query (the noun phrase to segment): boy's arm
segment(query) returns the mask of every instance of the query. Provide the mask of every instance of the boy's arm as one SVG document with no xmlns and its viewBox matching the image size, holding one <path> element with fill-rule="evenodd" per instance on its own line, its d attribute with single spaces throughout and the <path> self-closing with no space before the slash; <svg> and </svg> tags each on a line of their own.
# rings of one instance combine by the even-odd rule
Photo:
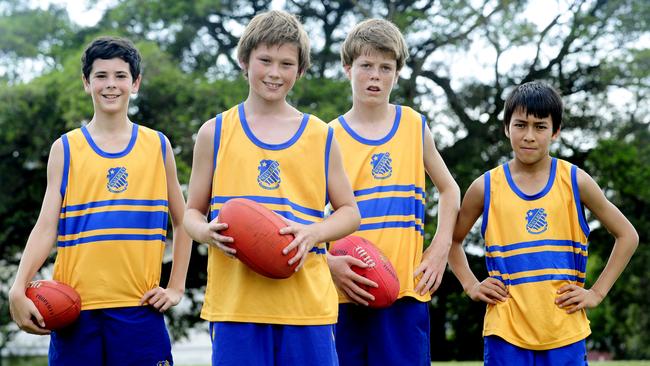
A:
<svg viewBox="0 0 650 366">
<path fill-rule="evenodd" d="M 460 190 L 436 148 L 430 129 L 425 128 L 423 152 L 424 166 L 426 171 L 439 193 L 438 212 L 438 223 L 435 235 L 427 249 L 423 254 L 422 261 L 413 273 L 415 277 L 421 276 L 414 290 L 422 295 L 428 292 L 434 292 L 440 285 L 445 269 L 452 239 L 453 232 L 460 204 Z"/>
<path fill-rule="evenodd" d="M 282 250 L 285 255 L 294 248 L 298 248 L 296 255 L 288 261 L 289 265 L 299 261 L 296 271 L 300 269 L 306 259 L 307 254 L 315 244 L 336 240 L 354 232 L 360 225 L 360 216 L 349 181 L 344 171 L 339 147 L 336 139 L 332 137 L 332 142 L 330 150 L 329 169 L 327 184 L 327 190 L 334 212 L 322 222 L 309 225 L 301 225 L 294 222 L 288 222 L 289 226 L 281 229 L 280 234 L 293 234 L 296 238 Z"/>
<path fill-rule="evenodd" d="M 233 238 L 221 236 L 218 232 L 228 227 L 226 223 L 217 223 L 218 217 L 208 223 L 206 216 L 208 212 L 211 198 L 211 189 L 214 169 L 213 164 L 215 118 L 211 119 L 199 129 L 194 149 L 192 168 L 188 192 L 187 207 L 183 221 L 184 227 L 191 238 L 198 242 L 212 245 L 223 251 L 226 255 L 233 256 L 236 251 L 223 243 L 233 243 Z"/>
<path fill-rule="evenodd" d="M 20 328 L 28 333 L 39 334 L 47 334 L 51 332 L 43 328 L 45 325 L 42 317 L 32 301 L 25 296 L 25 292 L 28 282 L 32 280 L 38 270 L 44 263 L 51 251 L 56 241 L 58 224 L 61 208 L 62 199 L 60 189 L 63 174 L 64 156 L 62 140 L 58 139 L 51 147 L 47 168 L 47 185 L 40 213 L 36 223 L 30 234 L 18 268 L 14 282 L 9 292 L 9 301 L 11 316 Z M 41 327 L 37 326 L 31 319 L 33 317 Z"/>
<path fill-rule="evenodd" d="M 578 169 L 577 179 L 581 200 L 594 215 L 598 218 L 601 223 L 615 238 L 615 243 L 607 263 L 597 280 L 589 290 L 573 284 L 561 287 L 558 291 L 559 295 L 555 302 L 562 308 L 568 308 L 567 313 L 572 313 L 584 308 L 592 308 L 598 305 L 605 297 L 626 266 L 637 247 L 639 239 L 636 231 L 632 225 L 616 206 L 611 203 L 605 196 L 596 182 L 584 170 Z"/>
<path fill-rule="evenodd" d="M 504 284 L 500 281 L 492 277 L 488 277 L 481 283 L 472 272 L 462 245 L 464 239 L 483 212 L 484 196 L 484 175 L 474 181 L 470 186 L 463 199 L 456 223 L 453 235 L 452 244 L 449 254 L 449 264 L 452 271 L 461 284 L 464 290 L 473 301 L 483 301 L 490 304 L 494 304 L 498 301 L 505 301 L 507 297 L 507 290 Z"/>
<path fill-rule="evenodd" d="M 183 227 L 183 219 L 185 207 L 185 202 L 180 185 L 178 180 L 174 154 L 169 140 L 165 137 L 166 150 L 165 167 L 168 193 L 169 211 L 172 223 L 173 231 L 173 257 L 171 275 L 166 289 L 158 287 L 149 291 L 143 295 L 140 304 L 148 303 L 163 313 L 170 307 L 178 304 L 182 298 L 185 290 L 185 283 L 191 252 L 191 240 Z"/>
</svg>

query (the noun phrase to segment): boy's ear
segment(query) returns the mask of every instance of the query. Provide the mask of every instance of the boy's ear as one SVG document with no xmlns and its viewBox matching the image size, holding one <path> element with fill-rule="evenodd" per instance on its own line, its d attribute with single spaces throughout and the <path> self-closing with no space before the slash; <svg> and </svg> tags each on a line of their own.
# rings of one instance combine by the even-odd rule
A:
<svg viewBox="0 0 650 366">
<path fill-rule="evenodd" d="M 88 94 L 90 94 L 90 86 L 88 81 L 82 72 L 81 76 L 83 85 L 84 85 L 84 91 Z"/>
<path fill-rule="evenodd" d="M 350 80 L 352 79 L 351 74 L 351 65 L 343 65 L 344 71 L 348 79 Z"/>
<path fill-rule="evenodd" d="M 239 59 L 238 61 L 239 65 L 242 70 L 244 76 L 247 80 L 248 72 L 248 63 L 243 61 L 244 60 Z"/>
<path fill-rule="evenodd" d="M 131 94 L 137 94 L 137 91 L 138 93 L 142 78 L 142 74 L 140 74 L 133 82 L 132 87 Z"/>
<path fill-rule="evenodd" d="M 561 130 L 561 126 L 554 134 L 553 132 L 552 139 L 554 141 L 559 137 Z"/>
<path fill-rule="evenodd" d="M 509 125 L 504 125 L 504 132 L 507 138 L 510 138 L 509 133 Z"/>
</svg>

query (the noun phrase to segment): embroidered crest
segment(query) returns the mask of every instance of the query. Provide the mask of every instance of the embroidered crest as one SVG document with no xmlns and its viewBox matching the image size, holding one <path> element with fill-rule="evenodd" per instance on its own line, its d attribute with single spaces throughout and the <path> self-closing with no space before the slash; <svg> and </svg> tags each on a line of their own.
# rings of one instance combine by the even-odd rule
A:
<svg viewBox="0 0 650 366">
<path fill-rule="evenodd" d="M 278 188 L 281 182 L 280 175 L 280 167 L 278 162 L 273 160 L 261 160 L 258 169 L 259 173 L 257 179 L 259 186 L 265 189 L 273 190 Z"/>
<path fill-rule="evenodd" d="M 384 179 L 389 178 L 392 174 L 392 160 L 389 152 L 383 153 L 373 154 L 370 164 L 372 165 L 372 174 L 375 179 Z"/>
<path fill-rule="evenodd" d="M 169 361 L 167 360 L 163 360 L 165 361 L 158 361 L 156 364 L 156 366 L 169 366 L 171 365 Z"/>
<path fill-rule="evenodd" d="M 107 188 L 110 192 L 114 193 L 118 193 L 123 192 L 127 189 L 128 185 L 128 174 L 125 167 L 115 167 L 108 170 L 107 180 L 108 178 Z"/>
<path fill-rule="evenodd" d="M 526 229 L 529 233 L 534 234 L 540 234 L 544 232 L 548 229 L 547 214 L 543 208 L 536 208 L 528 211 L 526 215 L 527 224 L 526 225 Z"/>
</svg>

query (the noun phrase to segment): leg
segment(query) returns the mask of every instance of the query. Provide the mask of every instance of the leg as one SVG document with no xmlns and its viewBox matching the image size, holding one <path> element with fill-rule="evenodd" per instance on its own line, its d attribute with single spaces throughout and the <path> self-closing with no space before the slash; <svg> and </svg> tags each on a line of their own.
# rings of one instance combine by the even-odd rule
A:
<svg viewBox="0 0 650 366">
<path fill-rule="evenodd" d="M 368 365 L 366 333 L 368 333 L 367 326 L 367 321 L 369 309 L 363 306 L 348 303 L 339 305 L 339 310 L 338 321 L 335 327 L 335 341 L 339 362 L 341 366 L 363 366 Z"/>
<path fill-rule="evenodd" d="M 233 322 L 210 322 L 210 328 L 212 343 L 212 366 L 273 366 L 273 355 L 274 349 L 273 330 L 272 325 L 266 324 L 245 323 Z"/>
<path fill-rule="evenodd" d="M 278 366 L 287 365 L 306 365 L 335 366 L 339 365 L 334 342 L 334 325 L 293 326 L 291 325 L 274 325 L 275 351 L 275 361 L 274 365 Z"/>
<path fill-rule="evenodd" d="M 535 365 L 535 356 L 534 351 L 522 348 L 511 344 L 499 337 L 495 336 L 486 336 L 484 339 L 484 366 L 508 366 L 531 365 Z"/>
<path fill-rule="evenodd" d="M 104 340 L 106 347 L 106 365 L 173 365 L 170 340 L 164 320 L 163 314 L 148 306 L 133 307 L 102 309 L 104 320 Z"/>
<path fill-rule="evenodd" d="M 429 366 L 431 362 L 430 351 L 430 340 L 428 303 L 418 301 L 412 298 L 408 297 L 400 299 L 388 308 L 382 309 L 369 309 L 373 312 L 369 320 L 369 330 L 366 335 L 368 344 L 368 365 L 393 365 L 397 366 L 406 365 Z"/>
<path fill-rule="evenodd" d="M 104 353 L 102 335 L 102 328 L 101 315 L 98 310 L 84 310 L 80 315 L 76 322 L 64 329 L 52 332 L 50 342 L 48 357 L 48 364 L 52 366 L 103 365 L 104 359 Z"/>
<path fill-rule="evenodd" d="M 544 351 L 537 351 L 535 360 L 537 366 L 553 366 L 557 365 L 570 366 L 588 366 L 587 358 L 586 343 L 584 339 L 583 340 L 561 347 Z"/>
</svg>

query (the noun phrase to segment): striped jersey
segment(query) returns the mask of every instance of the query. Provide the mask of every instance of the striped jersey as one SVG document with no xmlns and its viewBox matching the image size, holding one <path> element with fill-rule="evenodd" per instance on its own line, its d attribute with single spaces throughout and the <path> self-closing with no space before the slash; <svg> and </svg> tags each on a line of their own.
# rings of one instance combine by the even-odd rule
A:
<svg viewBox="0 0 650 366">
<path fill-rule="evenodd" d="M 519 347 L 535 350 L 546 350 L 564 346 L 586 338 L 591 333 L 584 309 L 571 315 L 556 305 L 557 290 L 564 285 L 573 284 L 584 286 L 587 261 L 587 241 L 589 230 L 584 214 L 577 182 L 577 167 L 565 161 L 553 158 L 547 185 L 535 195 L 527 195 L 518 188 L 511 175 L 508 165 L 504 164 L 485 173 L 484 178 L 485 189 L 483 218 L 481 231 L 485 241 L 486 260 L 489 276 L 499 279 L 506 285 L 511 297 L 494 305 L 488 305 L 484 323 L 484 336 L 495 335 Z"/>
<path fill-rule="evenodd" d="M 60 192 L 63 198 L 58 228 L 57 249 L 53 278 L 72 286 L 81 296 L 83 310 L 136 306 L 145 292 L 159 285 L 168 220 L 168 200 L 164 157 L 166 145 L 164 137 L 161 133 L 133 123 L 130 142 L 123 151 L 116 153 L 105 152 L 94 142 L 86 127 L 71 131 L 62 136 L 64 152 L 64 169 Z"/>
<path fill-rule="evenodd" d="M 426 122 L 423 116 L 410 108 L 396 105 L 396 113 L 392 128 L 385 137 L 377 140 L 367 139 L 354 132 L 342 115 L 330 123 L 341 149 L 344 167 L 352 186 L 361 217 L 361 224 L 355 235 L 361 236 L 375 244 L 393 264 L 400 281 L 400 289 L 399 298 L 409 296 L 422 301 L 430 300 L 429 293 L 423 296 L 413 290 L 420 278 L 414 279 L 414 271 L 422 260 L 424 228 L 425 196 L 425 171 L 423 159 L 423 141 Z M 340 302 L 351 302 L 340 292 L 339 297 Z"/>
<path fill-rule="evenodd" d="M 327 181 L 329 154 L 333 136 L 332 131 L 318 118 L 304 114 L 296 133 L 286 142 L 279 144 L 267 144 L 256 137 L 249 126 L 242 103 L 217 116 L 215 120 L 214 149 L 214 170 L 212 184 L 209 220 L 217 219 L 221 206 L 231 198 L 242 197 L 254 200 L 284 217 L 302 224 L 316 223 L 323 220 L 327 196 Z M 208 275 L 206 292 L 201 317 L 209 321 L 220 321 L 296 325 L 319 325 L 335 323 L 338 315 L 337 296 L 327 265 L 325 243 L 319 243 L 309 252 L 303 267 L 287 279 L 271 279 L 256 273 L 239 260 L 230 258 L 217 248 L 208 247 Z"/>
</svg>

